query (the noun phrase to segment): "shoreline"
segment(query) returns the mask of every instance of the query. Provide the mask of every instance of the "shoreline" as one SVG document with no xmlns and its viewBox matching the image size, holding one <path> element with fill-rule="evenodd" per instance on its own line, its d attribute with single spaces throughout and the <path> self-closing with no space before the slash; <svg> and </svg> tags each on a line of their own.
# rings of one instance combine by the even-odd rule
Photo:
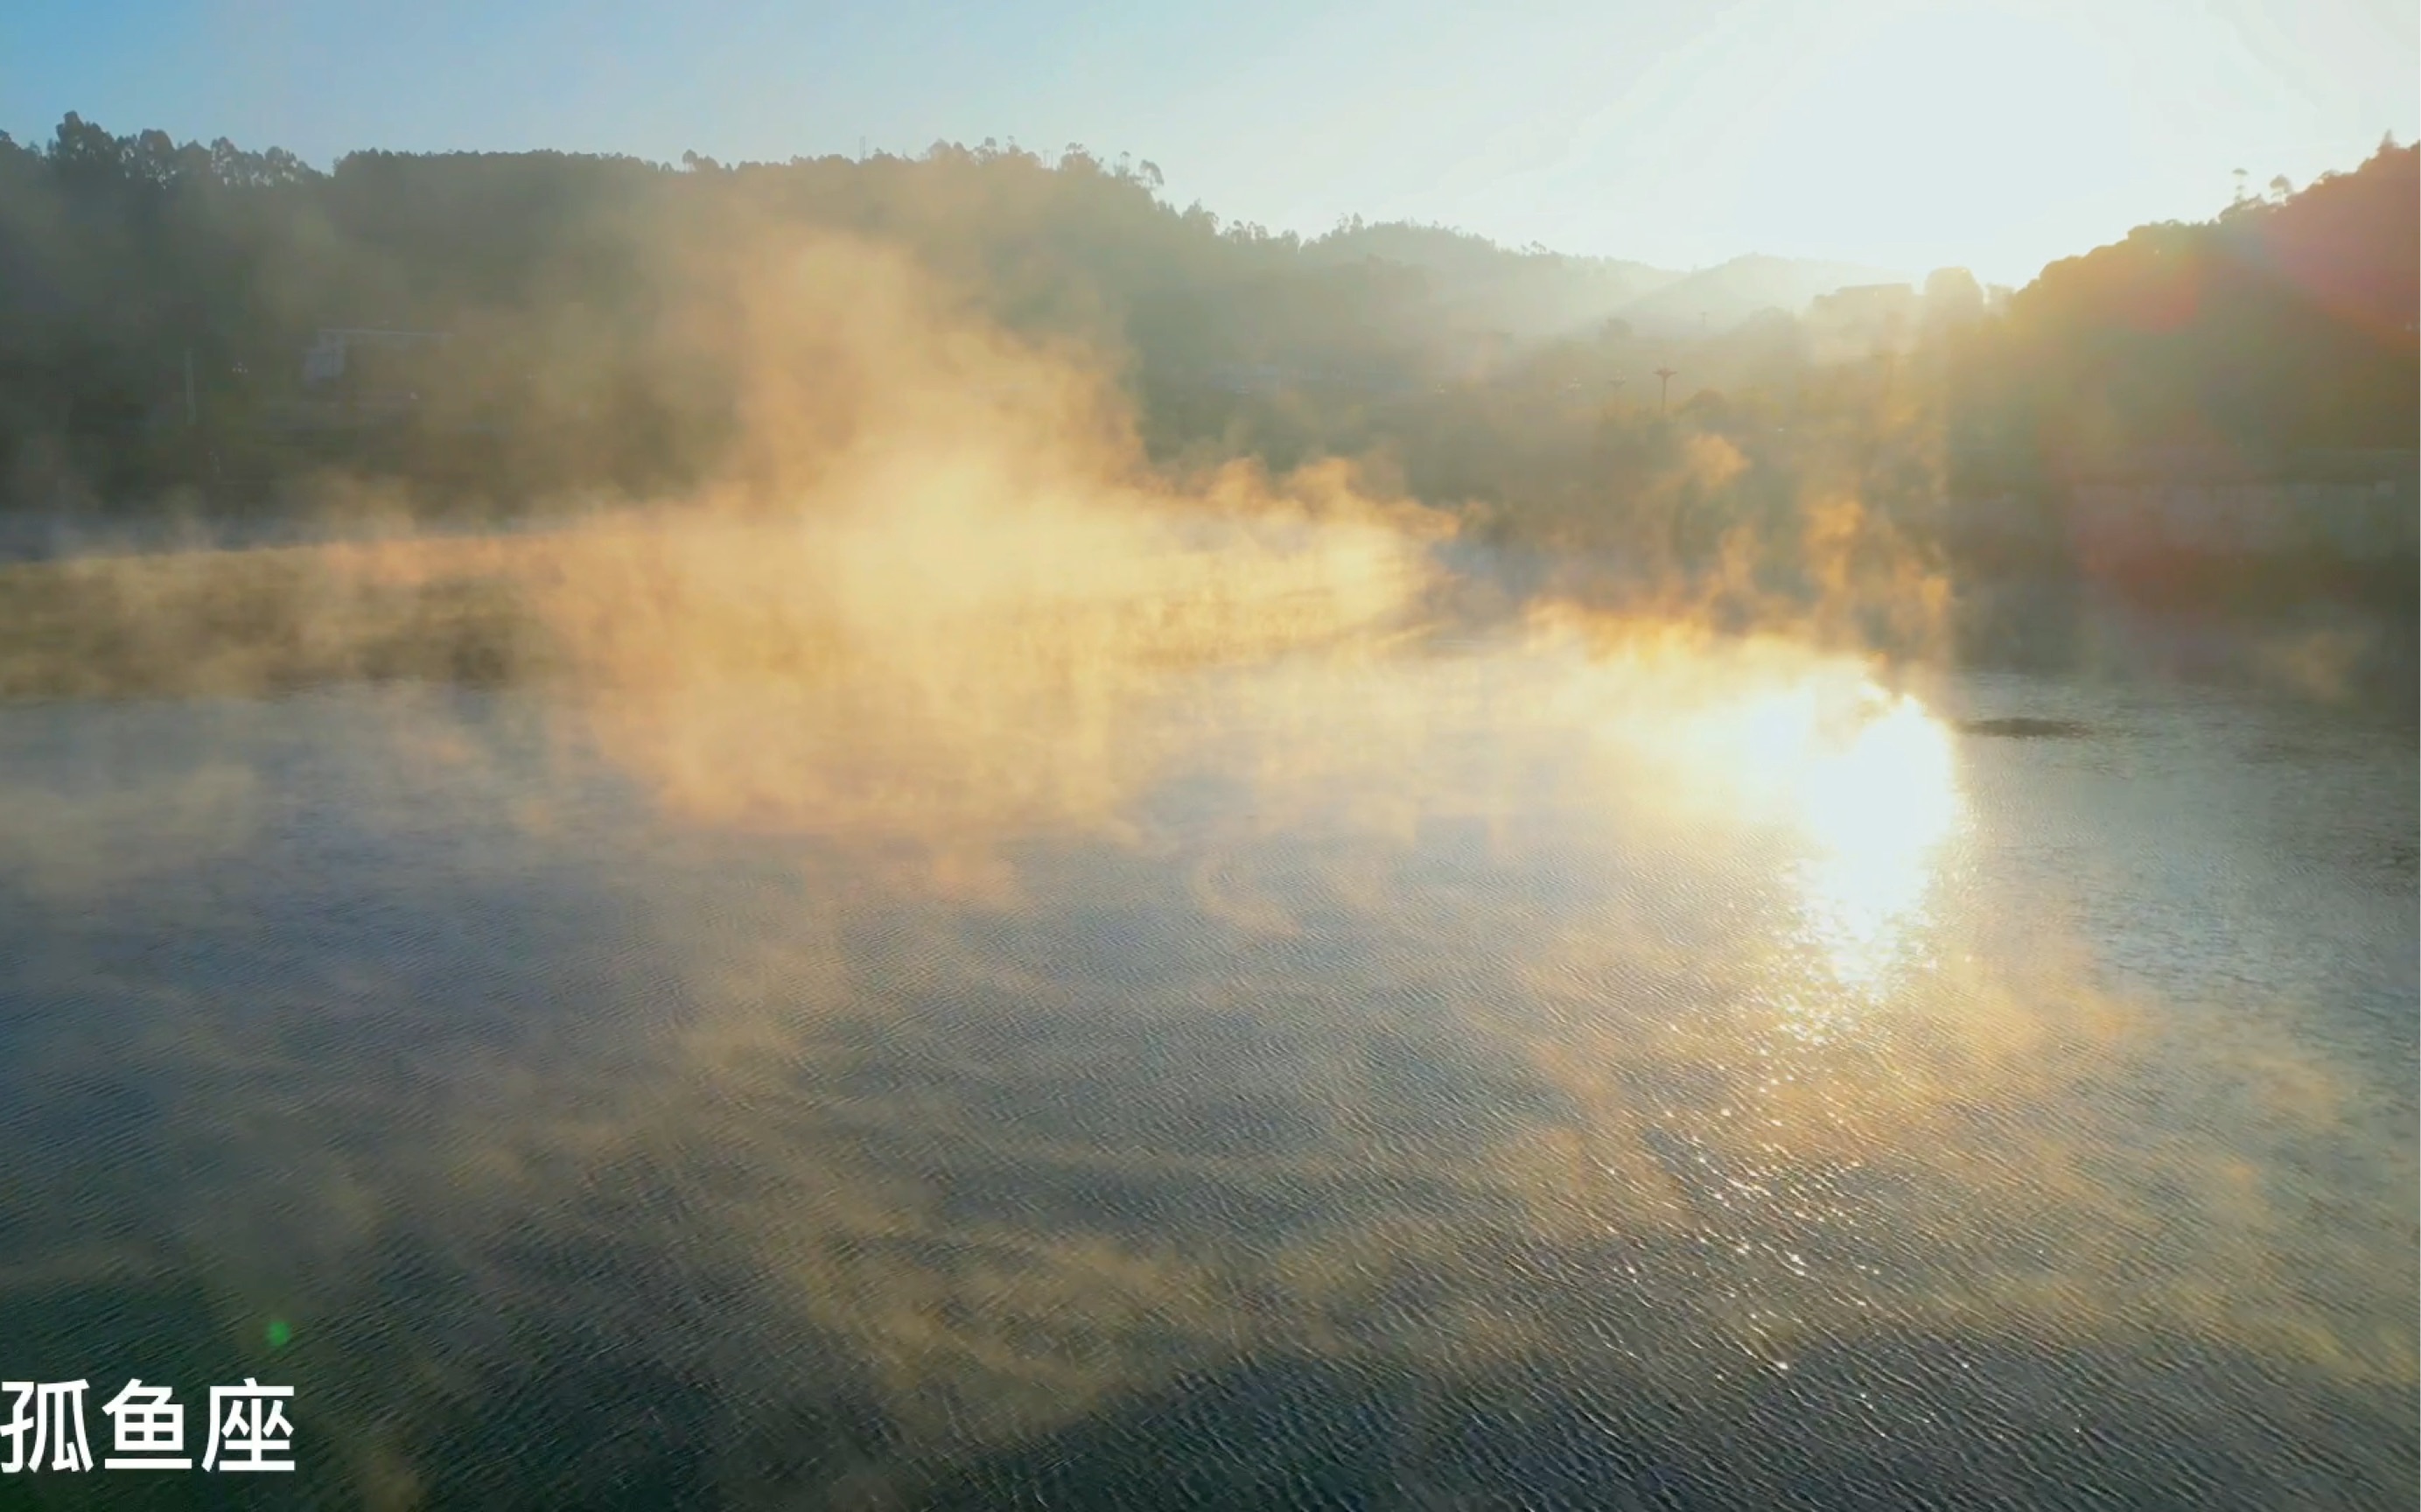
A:
<svg viewBox="0 0 2421 1512">
<path fill-rule="evenodd" d="M 322 682 L 406 678 L 446 682 L 515 682 L 543 677 L 553 660 L 544 625 L 526 602 L 528 560 L 548 532 L 587 516 L 560 513 L 492 525 L 469 521 L 398 533 L 326 520 L 153 521 L 131 530 L 80 530 L 81 522 L 41 521 L 48 555 L 10 551 L 36 538 L 27 521 L 0 533 L 0 700 L 273 692 Z M 2411 718 L 2421 706 L 2421 620 L 2375 605 L 2318 599 L 2259 606 L 2148 601 L 2070 574 L 2040 572 L 1964 584 L 1928 646 L 1872 645 L 1887 660 L 1964 673 L 1998 672 L 2262 685 L 2320 702 L 2362 701 Z M 1557 582 L 1586 561 L 1461 540 L 1434 548 L 1442 578 L 1422 609 L 1438 629 L 1502 624 L 1556 600 L 1614 609 L 1618 593 L 1594 604 Z"/>
</svg>

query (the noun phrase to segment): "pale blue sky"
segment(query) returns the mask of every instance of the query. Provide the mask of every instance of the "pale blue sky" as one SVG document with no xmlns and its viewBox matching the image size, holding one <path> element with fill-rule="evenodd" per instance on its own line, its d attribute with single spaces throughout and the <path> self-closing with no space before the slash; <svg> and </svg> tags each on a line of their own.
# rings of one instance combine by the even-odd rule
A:
<svg viewBox="0 0 2421 1512">
<path fill-rule="evenodd" d="M 2421 132 L 2421 52 L 2413 0 L 1508 0 L 1454 5 L 1427 0 L 1247 0 L 1192 7 L 1059 0 L 895 0 L 878 7 L 656 0 L 9 0 L 0 7 L 0 128 L 39 138 L 70 108 L 110 128 L 288 147 L 322 166 L 352 148 L 601 149 L 672 161 L 690 148 L 725 160 L 923 148 L 934 140 L 998 138 L 1050 151 L 1071 142 L 1156 161 L 1176 201 L 1311 233 L 1347 213 L 1452 223 L 1503 241 L 1689 267 L 1752 251 L 1848 259 L 1918 272 L 1953 261 L 2011 283 L 2148 219 L 2208 215 L 2228 197 L 2231 168 L 2303 180 Z"/>
</svg>

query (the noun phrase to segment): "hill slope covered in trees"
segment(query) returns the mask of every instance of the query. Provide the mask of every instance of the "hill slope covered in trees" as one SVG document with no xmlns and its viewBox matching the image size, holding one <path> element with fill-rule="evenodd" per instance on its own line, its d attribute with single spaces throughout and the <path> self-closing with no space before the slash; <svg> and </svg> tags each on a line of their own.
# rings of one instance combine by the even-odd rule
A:
<svg viewBox="0 0 2421 1512">
<path fill-rule="evenodd" d="M 1692 276 L 1620 261 L 1504 248 L 1445 228 L 1350 223 L 1309 242 L 1165 202 L 1152 164 L 941 144 L 922 157 L 679 166 L 568 154 L 351 154 L 324 173 L 285 153 L 122 135 L 70 115 L 39 148 L 0 138 L 0 486 L 21 509 L 82 498 L 133 510 L 180 486 L 231 507 L 318 468 L 386 475 L 497 501 L 570 489 L 649 491 L 709 471 L 728 443 L 737 375 L 684 315 L 695 294 L 732 276 L 731 249 L 837 231 L 901 247 L 975 313 L 1123 384 L 1149 454 L 1164 460 L 1250 455 L 1280 467 L 1329 453 L 1385 460 L 1413 492 L 1545 541 L 1676 541 L 1666 497 L 1700 442 L 1721 442 L 1730 459 L 1688 486 L 1710 496 L 1683 512 L 1714 525 L 1804 508 L 1816 485 L 1918 529 L 1955 495 L 2027 495 L 2090 459 L 2152 448 L 2413 448 L 2416 152 L 2389 145 L 2354 170 L 2197 224 L 2155 226 L 2065 262 L 1999 304 L 1954 271 L 1931 280 L 1916 325 L 1841 357 L 1788 302 L 1869 271 L 1748 258 Z M 308 429 L 300 355 L 329 326 L 445 332 L 450 341 L 395 382 L 408 400 L 389 426 Z"/>
</svg>

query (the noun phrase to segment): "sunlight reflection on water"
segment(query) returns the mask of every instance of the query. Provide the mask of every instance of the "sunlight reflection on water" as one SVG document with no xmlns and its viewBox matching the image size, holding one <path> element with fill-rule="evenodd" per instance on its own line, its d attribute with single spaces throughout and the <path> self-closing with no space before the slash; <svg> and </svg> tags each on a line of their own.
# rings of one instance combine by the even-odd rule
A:
<svg viewBox="0 0 2421 1512">
<path fill-rule="evenodd" d="M 1817 752 L 1804 772 L 1803 822 L 1817 849 L 1796 869 L 1804 930 L 1840 987 L 1854 998 L 1872 999 L 1891 970 L 1904 961 L 1934 885 L 1937 864 L 1964 814 L 1949 731 L 1911 696 L 1887 700 L 1870 688 L 1870 713 L 1844 744 Z"/>
<path fill-rule="evenodd" d="M 1775 865 L 1788 887 L 1792 922 L 1784 930 L 1793 964 L 1785 1013 L 1793 1033 L 1819 1042 L 1835 1037 L 1886 1000 L 1896 973 L 1925 967 L 1940 867 L 1969 818 L 1951 728 L 1913 694 L 1888 692 L 1848 666 L 1817 664 L 1765 689 L 1751 688 L 1686 722 L 1674 745 L 1686 754 L 1688 780 L 1701 803 L 1724 811 L 1728 819 L 1770 826 L 1784 835 L 1785 856 Z"/>
</svg>

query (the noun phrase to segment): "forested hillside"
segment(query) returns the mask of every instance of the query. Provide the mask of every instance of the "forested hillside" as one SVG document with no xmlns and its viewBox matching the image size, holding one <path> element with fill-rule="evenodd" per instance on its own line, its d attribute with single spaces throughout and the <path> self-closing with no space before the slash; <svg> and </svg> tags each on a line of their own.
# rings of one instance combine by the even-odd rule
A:
<svg viewBox="0 0 2421 1512">
<path fill-rule="evenodd" d="M 1872 327 L 1823 327 L 1805 299 L 1870 272 L 1751 257 L 1695 274 L 1497 245 L 1442 227 L 1349 224 L 1310 242 L 1166 202 L 1153 164 L 945 144 L 917 158 L 668 164 L 554 153 L 348 156 L 324 173 L 284 152 L 119 135 L 70 115 L 39 147 L 0 138 L 0 477 L 12 508 L 139 511 L 172 494 L 223 511 L 258 508 L 290 481 L 332 470 L 401 479 L 433 508 L 460 496 L 505 507 L 570 490 L 636 494 L 674 488 L 717 466 L 741 382 L 692 317 L 700 298 L 740 275 L 734 256 L 837 230 L 902 247 L 974 313 L 1060 351 L 1128 393 L 1142 444 L 1164 463 L 1254 455 L 1279 468 L 1332 453 L 1384 463 L 1414 495 L 1470 511 L 1476 529 L 1546 544 L 1706 556 L 1742 527 L 1778 542 L 1816 506 L 1847 500 L 1906 539 L 1928 539 L 1961 498 L 2040 507 L 2048 479 L 2098 458 L 2146 448 L 2413 448 L 2415 443 L 2416 151 L 2388 145 L 2353 171 L 2235 206 L 2206 223 L 2148 226 L 2000 299 L 1957 270 L 1939 271 Z M 302 356 L 326 327 L 443 333 L 443 346 L 390 370 L 380 424 L 362 423 L 365 363 L 338 385 L 306 385 Z"/>
</svg>

